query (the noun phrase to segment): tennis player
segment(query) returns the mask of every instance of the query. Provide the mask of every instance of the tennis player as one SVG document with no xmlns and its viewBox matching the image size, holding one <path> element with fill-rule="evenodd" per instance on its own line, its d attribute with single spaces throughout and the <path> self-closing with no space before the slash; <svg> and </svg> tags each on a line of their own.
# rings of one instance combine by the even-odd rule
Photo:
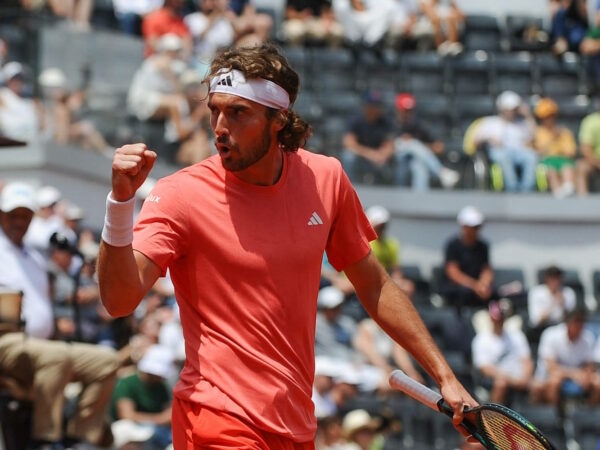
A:
<svg viewBox="0 0 600 450">
<path fill-rule="evenodd" d="M 139 142 L 116 149 L 112 165 L 112 190 L 109 194 L 98 265 L 101 296 L 108 311 L 116 317 L 131 314 L 155 282 L 169 270 L 177 298 L 186 344 L 186 362 L 174 391 L 173 436 L 175 450 L 206 448 L 269 449 L 313 449 L 316 424 L 311 394 L 314 371 L 314 342 L 317 293 L 324 250 L 332 266 L 346 273 L 367 311 L 393 339 L 406 348 L 437 382 L 445 399 L 455 409 L 454 423 L 461 421 L 463 406 L 477 404 L 458 381 L 411 304 L 370 251 L 369 241 L 376 238 L 355 192 L 337 159 L 302 150 L 311 129 L 292 109 L 299 87 L 299 77 L 276 47 L 268 44 L 256 47 L 230 49 L 214 58 L 206 81 L 209 87 L 208 101 L 218 154 L 159 180 L 147 198 L 134 226 L 133 217 L 135 194 L 151 170 L 158 155 Z"/>
</svg>

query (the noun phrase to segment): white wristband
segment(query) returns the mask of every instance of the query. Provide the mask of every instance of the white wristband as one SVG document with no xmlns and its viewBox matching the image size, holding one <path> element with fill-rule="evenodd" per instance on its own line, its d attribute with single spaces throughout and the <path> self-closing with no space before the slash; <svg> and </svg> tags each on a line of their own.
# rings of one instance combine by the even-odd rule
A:
<svg viewBox="0 0 600 450">
<path fill-rule="evenodd" d="M 102 240 L 111 246 L 120 247 L 124 247 L 130 245 L 133 241 L 133 233 L 135 197 L 123 202 L 116 201 L 111 197 L 112 191 L 107 195 L 106 206 L 106 211 L 103 229 L 102 230 Z"/>
</svg>

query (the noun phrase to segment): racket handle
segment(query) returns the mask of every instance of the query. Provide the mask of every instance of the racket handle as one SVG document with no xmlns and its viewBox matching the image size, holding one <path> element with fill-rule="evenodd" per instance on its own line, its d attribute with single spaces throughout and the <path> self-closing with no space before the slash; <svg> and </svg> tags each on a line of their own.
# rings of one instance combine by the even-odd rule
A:
<svg viewBox="0 0 600 450">
<path fill-rule="evenodd" d="M 403 371 L 397 369 L 392 372 L 389 379 L 389 385 L 393 388 L 403 392 L 425 405 L 438 412 L 442 410 L 441 404 L 443 403 L 443 399 L 441 395 L 415 380 L 406 375 Z"/>
</svg>

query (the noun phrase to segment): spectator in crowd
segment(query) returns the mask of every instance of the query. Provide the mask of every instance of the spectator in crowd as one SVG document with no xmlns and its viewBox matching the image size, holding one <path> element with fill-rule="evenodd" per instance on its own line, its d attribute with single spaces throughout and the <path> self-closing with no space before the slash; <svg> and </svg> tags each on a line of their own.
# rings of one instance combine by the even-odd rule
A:
<svg viewBox="0 0 600 450">
<path fill-rule="evenodd" d="M 127 105 L 131 113 L 135 115 L 140 121 L 166 121 L 174 111 L 178 111 L 185 100 L 179 90 L 179 77 L 184 73 L 187 66 L 180 56 L 183 46 L 182 40 L 174 34 L 166 34 L 159 39 L 156 45 L 156 53 L 144 60 L 134 75 L 130 85 L 127 97 Z"/>
<path fill-rule="evenodd" d="M 449 240 L 445 245 L 444 258 L 444 268 L 445 280 L 441 287 L 441 292 L 450 305 L 460 308 L 465 306 L 480 309 L 487 306 L 488 302 L 494 298 L 493 283 L 494 275 L 489 256 L 489 243 L 480 237 L 480 232 L 484 222 L 484 215 L 476 208 L 469 205 L 461 209 L 457 217 L 457 221 L 460 228 L 460 233 Z"/>
<path fill-rule="evenodd" d="M 517 191 L 528 192 L 535 188 L 536 178 L 537 154 L 532 147 L 536 125 L 535 121 L 528 104 L 524 102 L 518 94 L 512 91 L 504 91 L 497 98 L 496 103 L 498 114 L 482 118 L 474 133 L 475 145 L 488 144 L 490 159 L 501 167 L 505 190 L 511 192 Z M 517 166 L 523 171 L 519 182 L 516 170 Z"/>
<path fill-rule="evenodd" d="M 557 121 L 559 110 L 558 104 L 550 98 L 542 98 L 535 106 L 535 114 L 540 122 L 536 129 L 533 146 L 537 151 L 541 159 L 541 163 L 547 168 L 547 176 L 550 189 L 553 195 L 558 198 L 563 198 L 575 194 L 575 156 L 577 152 L 577 145 L 573 133 L 567 128 L 561 125 Z"/>
<path fill-rule="evenodd" d="M 519 329 L 505 327 L 505 319 L 513 313 L 510 301 L 504 300 L 490 302 L 488 309 L 492 325 L 491 329 L 485 329 L 478 330 L 472 342 L 472 359 L 476 374 L 477 384 L 490 392 L 489 401 L 501 404 L 509 404 L 514 393 L 528 393 L 530 383 L 533 375 L 534 365 L 528 340 L 523 332 Z"/>
<path fill-rule="evenodd" d="M 338 415 L 330 415 L 318 418 L 317 430 L 315 440 L 315 450 L 343 450 L 344 441 L 342 426 L 342 418 Z"/>
<path fill-rule="evenodd" d="M 382 426 L 382 422 L 380 418 L 372 417 L 369 412 L 363 409 L 354 409 L 345 414 L 342 423 L 342 429 L 348 445 L 343 446 L 344 450 L 382 450 L 384 447 L 385 440 L 383 435 L 379 431 Z"/>
<path fill-rule="evenodd" d="M 587 4 L 587 0 L 572 0 L 556 1 L 550 2 L 557 5 L 551 8 L 555 11 L 552 17 L 551 28 L 551 36 L 552 51 L 557 55 L 561 55 L 568 51 L 578 52 L 581 44 L 589 27 Z"/>
<path fill-rule="evenodd" d="M 23 238 L 37 208 L 34 188 L 22 182 L 11 182 L 4 187 L 0 195 L 0 285 L 23 292 L 22 317 L 25 322 L 24 332 L 13 332 L 0 335 L 0 372 L 3 378 L 11 380 L 24 391 L 30 393 L 34 406 L 32 424 L 33 450 L 46 445 L 56 446 L 60 445 L 71 446 L 74 442 L 83 441 L 102 447 L 111 446 L 112 436 L 105 418 L 111 393 L 115 383 L 118 360 L 115 352 L 107 348 L 89 344 L 64 342 L 51 340 L 55 330 L 45 260 L 36 250 L 24 244 Z M 68 423 L 64 423 L 64 387 L 71 382 L 80 382 L 83 389 L 77 400 L 77 406 Z"/>
<path fill-rule="evenodd" d="M 141 27 L 143 19 L 147 14 L 160 8 L 163 4 L 164 0 L 112 0 L 113 9 L 116 18 L 122 31 L 129 35 L 137 37 L 142 37 L 142 32 Z"/>
<path fill-rule="evenodd" d="M 423 14 L 429 21 L 433 27 L 435 43 L 438 51 L 441 55 L 455 55 L 459 54 L 463 51 L 463 47 L 460 41 L 460 37 L 465 21 L 465 16 L 458 4 L 455 0 L 419 0 L 421 10 Z"/>
<path fill-rule="evenodd" d="M 210 130 L 210 113 L 206 100 L 206 89 L 202 82 L 200 74 L 194 69 L 189 69 L 180 76 L 179 83 L 181 95 L 177 104 L 170 105 L 170 109 L 165 125 L 165 141 L 174 146 L 174 162 L 183 166 L 191 165 L 199 162 L 212 154 L 212 134 Z"/>
<path fill-rule="evenodd" d="M 315 415 L 318 419 L 326 417 L 330 417 L 336 414 L 338 409 L 338 405 L 331 396 L 335 383 L 334 379 L 341 373 L 340 367 L 335 360 L 327 356 L 315 356 L 315 375 L 313 385 L 312 399 L 315 406 Z"/>
<path fill-rule="evenodd" d="M 425 380 L 415 365 L 409 353 L 403 348 L 392 340 L 381 328 L 377 323 L 370 318 L 365 318 L 358 323 L 357 330 L 353 340 L 353 346 L 362 356 L 366 363 L 379 368 L 388 377 L 394 369 L 401 369 L 410 377 L 422 383 L 426 382 Z"/>
<path fill-rule="evenodd" d="M 594 382 L 598 380 L 594 376 L 595 368 L 593 355 L 595 339 L 591 330 L 585 328 L 588 313 L 581 306 L 565 313 L 564 322 L 557 325 L 550 326 L 542 332 L 538 349 L 538 358 L 537 367 L 531 387 L 531 398 L 533 402 L 544 402 L 558 406 L 561 400 L 567 397 L 585 397 L 589 400 L 598 398 L 598 385 Z"/>
<path fill-rule="evenodd" d="M 300 45 L 323 44 L 327 46 L 336 47 L 342 44 L 344 33 L 342 25 L 336 20 L 331 7 L 331 1 L 327 0 L 286 0 L 285 17 L 281 26 L 281 31 L 283 40 L 290 45 Z"/>
<path fill-rule="evenodd" d="M 231 17 L 228 0 L 195 0 L 197 10 L 185 15 L 184 20 L 192 36 L 194 44 L 192 65 L 197 66 L 199 71 L 205 72 L 210 61 L 216 52 L 223 48 L 233 45 L 235 41 L 235 33 Z"/>
<path fill-rule="evenodd" d="M 397 124 L 396 138 L 394 144 L 396 156 L 400 165 L 410 165 L 412 188 L 421 191 L 428 190 L 430 186 L 430 179 L 431 175 L 435 176 L 444 188 L 453 188 L 460 179 L 459 173 L 444 166 L 439 159 L 444 153 L 445 147 L 443 141 L 435 138 L 421 124 L 415 112 L 416 100 L 412 94 L 406 93 L 401 93 L 396 96 L 395 101 Z"/>
<path fill-rule="evenodd" d="M 115 423 L 119 421 L 127 421 L 132 422 L 139 427 L 149 427 L 153 431 L 148 440 L 148 448 L 152 450 L 163 450 L 172 443 L 171 428 L 171 390 L 167 380 L 172 378 L 175 368 L 171 350 L 163 346 L 153 345 L 147 349 L 137 365 L 137 370 L 133 373 L 118 380 L 113 393 L 111 403 L 111 415 Z M 119 431 L 113 427 L 114 433 Z"/>
<path fill-rule="evenodd" d="M 233 25 L 235 33 L 235 45 L 241 47 L 249 47 L 261 44 L 270 40 L 273 30 L 274 25 L 273 20 L 269 14 L 258 11 L 256 7 L 251 0 L 229 0 L 229 8 L 232 13 L 230 19 Z"/>
<path fill-rule="evenodd" d="M 181 39 L 181 52 L 184 60 L 188 61 L 193 52 L 193 40 L 190 32 L 184 20 L 185 10 L 185 0 L 164 0 L 161 7 L 152 11 L 145 15 L 142 21 L 142 34 L 145 44 L 144 56 L 147 57 L 162 50 L 159 47 L 161 38 L 165 35 L 175 35 Z"/>
<path fill-rule="evenodd" d="M 366 48 L 378 52 L 390 27 L 393 14 L 393 10 L 394 6 L 392 0 L 333 0 L 332 5 L 335 18 L 340 23 L 343 28 L 346 42 L 352 48 Z"/>
<path fill-rule="evenodd" d="M 57 68 L 52 67 L 43 70 L 38 79 L 38 83 L 41 89 L 43 105 L 45 134 L 59 144 L 74 144 L 100 153 L 107 156 L 112 156 L 113 149 L 98 130 L 92 120 L 86 117 L 87 99 L 87 86 L 83 85 L 80 89 L 68 90 L 67 79 L 63 71 Z M 84 80 L 84 84 L 88 82 Z"/>
<path fill-rule="evenodd" d="M 578 138 L 581 156 L 576 163 L 576 175 L 575 179 L 578 196 L 587 196 L 589 192 L 590 178 L 595 175 L 600 171 L 600 112 L 594 111 L 583 118 L 580 125 Z"/>
<path fill-rule="evenodd" d="M 63 217 L 59 213 L 59 204 L 63 199 L 63 194 L 56 186 L 46 185 L 39 188 L 36 192 L 36 200 L 37 210 L 24 238 L 26 244 L 35 248 L 47 257 L 49 252 L 50 238 L 56 231 L 66 235 L 72 244 L 76 243 L 77 236 L 73 231 L 68 229 L 65 225 Z"/>
<path fill-rule="evenodd" d="M 88 31 L 90 28 L 90 21 L 94 7 L 94 0 L 20 0 L 21 6 L 25 9 L 34 12 L 39 11 L 48 6 L 50 10 L 57 18 L 66 20 L 68 24 L 72 26 L 74 30 L 83 31 Z"/>
<path fill-rule="evenodd" d="M 19 141 L 26 142 L 32 141 L 40 136 L 42 125 L 42 112 L 40 102 L 26 95 L 26 69 L 21 63 L 13 61 L 5 64 L 0 70 L 1 81 L 0 86 L 0 135 Z"/>
<path fill-rule="evenodd" d="M 398 239 L 388 234 L 388 227 L 391 216 L 387 209 L 379 205 L 375 205 L 368 208 L 365 212 L 369 221 L 377 234 L 377 238 L 370 243 L 373 252 L 379 261 L 388 272 L 392 278 L 407 295 L 412 298 L 415 288 L 414 283 L 409 279 L 404 277 L 400 262 L 400 243 Z"/>
<path fill-rule="evenodd" d="M 539 339 L 543 330 L 550 326 L 556 325 L 562 322 L 566 313 L 574 309 L 576 305 L 576 295 L 573 289 L 563 284 L 564 273 L 562 269 L 555 265 L 550 265 L 544 271 L 543 282 L 531 288 L 528 293 L 527 304 L 528 302 L 528 336 L 530 341 L 537 346 Z"/>
<path fill-rule="evenodd" d="M 399 183 L 403 177 L 402 169 L 395 159 L 393 135 L 393 123 L 386 113 L 382 93 L 376 90 L 372 90 L 364 93 L 362 111 L 351 118 L 348 123 L 346 132 L 343 137 L 343 150 L 341 156 L 341 160 L 346 172 L 353 183 Z"/>
<path fill-rule="evenodd" d="M 390 47 L 399 49 L 408 48 L 415 48 L 420 51 L 426 51 L 435 48 L 435 33 L 432 24 L 422 12 L 420 5 L 418 0 L 394 0 L 394 5 L 392 21 L 387 34 L 386 41 Z"/>
</svg>

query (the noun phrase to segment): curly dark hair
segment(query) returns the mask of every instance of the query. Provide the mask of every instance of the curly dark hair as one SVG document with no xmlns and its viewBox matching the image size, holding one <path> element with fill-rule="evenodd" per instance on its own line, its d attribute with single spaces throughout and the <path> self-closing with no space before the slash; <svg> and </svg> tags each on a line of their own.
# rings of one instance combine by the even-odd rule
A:
<svg viewBox="0 0 600 450">
<path fill-rule="evenodd" d="M 285 113 L 286 125 L 278 132 L 278 140 L 283 150 L 293 152 L 304 146 L 312 133 L 312 127 L 291 109 L 297 97 L 300 85 L 299 74 L 295 72 L 277 46 L 270 43 L 264 43 L 253 47 L 239 47 L 226 49 L 216 55 L 211 64 L 210 70 L 204 81 L 209 85 L 211 81 L 221 69 L 239 70 L 248 78 L 262 78 L 273 82 L 280 86 L 288 93 L 290 100 L 290 106 Z M 267 117 L 273 117 L 281 112 L 278 109 L 268 108 Z"/>
</svg>

